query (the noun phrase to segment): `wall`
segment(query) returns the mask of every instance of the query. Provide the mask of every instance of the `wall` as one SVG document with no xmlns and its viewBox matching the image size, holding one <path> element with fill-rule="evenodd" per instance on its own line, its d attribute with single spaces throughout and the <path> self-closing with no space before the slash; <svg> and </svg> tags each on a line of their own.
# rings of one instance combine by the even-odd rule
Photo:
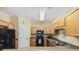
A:
<svg viewBox="0 0 79 59">
<path fill-rule="evenodd" d="M 18 25 L 18 34 L 19 44 L 19 48 L 26 48 L 30 46 L 30 42 L 31 30 L 31 25 L 29 20 L 23 17 L 19 17 L 18 20 L 19 18 Z"/>
<path fill-rule="evenodd" d="M 10 18 L 9 20 L 9 15 L 1 11 L 0 12 L 0 20 L 2 20 L 8 22 L 9 22 Z"/>
<path fill-rule="evenodd" d="M 72 36 L 68 36 L 64 34 L 64 30 L 59 30 L 59 34 L 55 35 L 54 37 L 58 38 L 60 40 L 71 44 L 79 47 L 79 37 Z"/>
</svg>

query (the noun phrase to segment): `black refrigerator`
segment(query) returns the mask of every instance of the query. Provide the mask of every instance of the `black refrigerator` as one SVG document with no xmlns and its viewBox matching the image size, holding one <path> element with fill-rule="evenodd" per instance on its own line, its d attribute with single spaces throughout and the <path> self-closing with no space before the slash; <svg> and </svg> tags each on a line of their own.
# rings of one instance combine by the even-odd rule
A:
<svg viewBox="0 0 79 59">
<path fill-rule="evenodd" d="M 43 34 L 44 36 L 44 31 L 42 30 L 37 30 L 36 33 L 36 46 L 39 47 L 43 47 L 44 45 L 44 38 Z"/>
<path fill-rule="evenodd" d="M 0 50 L 5 49 L 11 49 L 15 48 L 15 29 L 2 28 L 0 28 Z"/>
<path fill-rule="evenodd" d="M 7 30 L 6 39 L 6 44 L 5 48 L 8 49 L 14 49 L 15 47 L 15 30 L 13 29 L 9 29 Z"/>
</svg>

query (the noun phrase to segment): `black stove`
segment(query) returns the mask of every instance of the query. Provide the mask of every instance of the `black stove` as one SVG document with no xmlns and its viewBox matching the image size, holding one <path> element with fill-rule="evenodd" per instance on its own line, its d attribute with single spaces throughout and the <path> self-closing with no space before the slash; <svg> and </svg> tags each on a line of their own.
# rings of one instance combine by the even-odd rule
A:
<svg viewBox="0 0 79 59">
<path fill-rule="evenodd" d="M 41 47 L 44 46 L 44 35 L 43 37 L 44 31 L 42 30 L 37 30 L 36 35 L 36 45 L 37 47 Z"/>
</svg>

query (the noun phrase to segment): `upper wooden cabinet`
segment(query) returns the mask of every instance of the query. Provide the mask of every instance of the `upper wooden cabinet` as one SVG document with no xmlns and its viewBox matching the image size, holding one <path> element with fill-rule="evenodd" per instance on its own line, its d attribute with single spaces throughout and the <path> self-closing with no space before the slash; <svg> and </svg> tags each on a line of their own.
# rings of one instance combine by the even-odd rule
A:
<svg viewBox="0 0 79 59">
<path fill-rule="evenodd" d="M 50 27 L 50 34 L 54 34 L 54 26 L 53 23 Z"/>
<path fill-rule="evenodd" d="M 10 23 L 9 22 L 8 28 L 10 29 L 14 29 L 15 27 L 15 25 Z"/>
<path fill-rule="evenodd" d="M 65 22 L 64 19 L 62 19 L 58 21 L 58 27 L 64 27 L 65 26 Z"/>
<path fill-rule="evenodd" d="M 11 23 L 9 23 L 5 21 L 0 20 L 0 24 L 1 26 L 5 26 L 10 29 L 14 29 L 15 27 L 15 25 Z"/>
<path fill-rule="evenodd" d="M 0 25 L 8 27 L 8 22 L 7 22 L 0 20 Z"/>
<path fill-rule="evenodd" d="M 44 27 L 44 34 L 48 34 L 46 32 L 46 27 Z"/>
<path fill-rule="evenodd" d="M 36 29 L 36 27 L 32 27 L 31 30 L 31 34 L 36 34 L 37 27 Z"/>
<path fill-rule="evenodd" d="M 68 35 L 79 36 L 79 10 L 76 10 L 75 12 L 65 18 L 66 23 L 65 27 L 66 25 L 65 34 Z"/>
<path fill-rule="evenodd" d="M 54 29 L 55 31 L 58 27 L 58 25 L 57 21 L 54 25 Z"/>
<path fill-rule="evenodd" d="M 44 34 L 50 34 L 50 28 L 49 27 L 45 27 L 44 30 Z"/>
</svg>

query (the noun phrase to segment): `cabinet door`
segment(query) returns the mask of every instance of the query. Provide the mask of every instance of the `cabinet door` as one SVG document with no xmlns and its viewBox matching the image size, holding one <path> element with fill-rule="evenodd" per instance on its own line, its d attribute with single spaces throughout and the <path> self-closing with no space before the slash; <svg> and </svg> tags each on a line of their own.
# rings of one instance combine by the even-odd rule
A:
<svg viewBox="0 0 79 59">
<path fill-rule="evenodd" d="M 54 34 L 54 28 L 52 24 L 50 27 L 50 34 Z"/>
<path fill-rule="evenodd" d="M 8 22 L 2 21 L 0 21 L 0 25 L 5 26 L 9 27 L 8 26 Z"/>
<path fill-rule="evenodd" d="M 30 39 L 30 46 L 32 47 L 36 47 L 36 39 Z"/>
<path fill-rule="evenodd" d="M 31 34 L 36 34 L 37 27 L 36 29 L 36 27 L 32 27 L 31 30 Z"/>
<path fill-rule="evenodd" d="M 59 28 L 65 26 L 65 24 L 64 19 L 60 19 L 62 20 L 58 21 L 58 26 Z"/>
<path fill-rule="evenodd" d="M 66 18 L 66 27 L 65 31 L 66 35 L 70 35 L 79 36 L 79 10 L 76 11 L 72 14 L 67 17 Z"/>
<path fill-rule="evenodd" d="M 48 43 L 46 38 L 45 40 L 44 38 L 44 47 L 47 47 L 47 43 Z"/>
<path fill-rule="evenodd" d="M 48 27 L 45 28 L 46 34 L 50 34 L 50 28 Z"/>
<path fill-rule="evenodd" d="M 56 30 L 58 26 L 58 23 L 55 23 L 54 26 L 55 31 Z"/>
<path fill-rule="evenodd" d="M 8 28 L 10 29 L 14 29 L 14 25 L 13 24 L 9 24 Z"/>
<path fill-rule="evenodd" d="M 46 34 L 46 28 L 44 26 L 44 34 Z"/>
</svg>

